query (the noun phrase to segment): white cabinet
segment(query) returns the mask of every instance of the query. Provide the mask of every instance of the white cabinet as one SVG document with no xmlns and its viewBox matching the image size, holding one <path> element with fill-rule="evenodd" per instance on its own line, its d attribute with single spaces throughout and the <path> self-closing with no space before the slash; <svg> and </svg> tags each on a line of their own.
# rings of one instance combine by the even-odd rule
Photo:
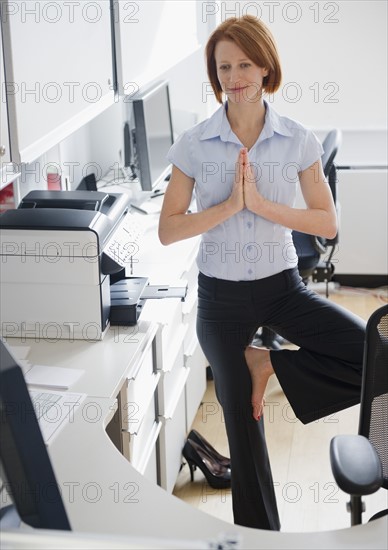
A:
<svg viewBox="0 0 388 550">
<path fill-rule="evenodd" d="M 8 124 L 6 98 L 3 93 L 5 80 L 3 59 L 2 40 L 1 33 L 0 36 L 0 75 L 1 105 L 0 107 L 1 111 L 1 115 L 0 122 L 1 120 L 0 133 L 0 155 L 1 165 L 10 162 L 10 151 L 9 147 Z"/>
<path fill-rule="evenodd" d="M 186 431 L 189 432 L 194 420 L 206 389 L 206 367 L 208 366 L 208 362 L 201 348 L 196 336 L 194 336 L 190 345 L 185 352 L 184 356 L 185 360 L 185 366 L 188 371 L 188 375 L 185 387 L 186 405 Z"/>
<path fill-rule="evenodd" d="M 115 417 L 116 426 L 110 426 L 107 431 L 118 448 L 136 470 L 155 483 L 159 483 L 159 474 L 157 452 L 157 443 L 162 424 L 158 417 L 157 396 L 157 389 L 160 377 L 160 373 L 156 371 L 156 340 L 157 326 L 154 325 L 155 329 L 149 332 L 133 360 L 132 365 L 118 396 L 119 407 Z"/>
<path fill-rule="evenodd" d="M 185 365 L 189 372 L 185 388 L 186 400 L 186 431 L 189 431 L 196 415 L 199 406 L 206 389 L 206 369 L 208 362 L 199 344 L 196 332 L 197 306 L 197 286 L 198 269 L 193 255 L 187 270 L 182 276 L 188 281 L 188 293 L 185 301 L 182 305 L 182 320 L 183 326 L 187 327 L 184 343 L 184 355 Z"/>
<path fill-rule="evenodd" d="M 125 0 L 114 1 L 115 15 L 115 31 L 119 92 L 130 95 L 140 87 L 155 79 L 198 49 L 197 21 L 200 16 L 200 4 L 192 0 L 185 0 L 181 2 L 174 0 L 143 0 L 132 2 Z"/>
<path fill-rule="evenodd" d="M 158 411 L 162 426 L 159 437 L 159 463 L 160 485 L 168 491 L 172 492 L 182 461 L 181 454 L 185 439 L 197 411 L 206 388 L 206 360 L 200 348 L 196 335 L 197 285 L 198 269 L 195 262 L 199 242 L 198 238 L 182 241 L 168 247 L 162 247 L 157 237 L 156 228 L 145 233 L 136 268 L 136 275 L 148 276 L 153 284 L 162 284 L 180 279 L 186 281 L 188 286 L 187 296 L 183 302 L 177 299 L 148 300 L 142 309 L 141 320 L 158 322 L 160 328 L 156 336 L 156 367 L 161 376 L 158 386 Z"/>
<path fill-rule="evenodd" d="M 388 240 L 387 215 L 388 193 L 387 185 L 388 179 L 387 169 L 355 169 L 351 170 L 340 170 L 338 174 L 338 194 L 341 207 L 340 214 L 339 243 L 333 259 L 336 274 L 341 275 L 347 274 L 356 275 L 378 275 L 383 276 L 387 273 L 388 263 Z"/>
<path fill-rule="evenodd" d="M 5 78 L 1 27 L 1 26 L 0 27 L 0 175 L 1 179 L 0 184 L 0 190 L 11 181 L 15 175 L 15 170 L 11 163 L 9 136 L 8 116 L 7 109 L 7 103 L 5 91 Z"/>
<path fill-rule="evenodd" d="M 10 131 L 11 160 L 16 163 L 33 161 L 53 146 L 89 121 L 114 102 L 114 91 L 110 2 L 103 0 L 91 2 L 68 2 L 32 1 L 19 2 L 1 2 L 1 18 L 3 37 L 6 85 Z"/>
<path fill-rule="evenodd" d="M 163 418 L 163 426 L 161 431 L 159 443 L 160 453 L 160 485 L 167 491 L 171 493 L 173 489 L 182 463 L 181 454 L 186 435 L 185 414 L 185 394 L 183 390 L 179 395 L 177 392 L 177 400 L 173 403 L 171 409 Z"/>
<path fill-rule="evenodd" d="M 161 377 L 159 382 L 157 391 L 158 413 L 162 426 L 159 438 L 159 463 L 160 485 L 170 493 L 173 489 L 181 464 L 181 453 L 186 432 L 185 393 L 185 387 L 189 372 L 184 359 L 184 341 L 187 330 L 187 326 L 182 323 L 182 302 L 178 299 L 163 299 L 161 300 L 149 300 L 143 310 L 142 316 L 159 321 L 160 327 L 156 337 L 156 368 Z"/>
</svg>

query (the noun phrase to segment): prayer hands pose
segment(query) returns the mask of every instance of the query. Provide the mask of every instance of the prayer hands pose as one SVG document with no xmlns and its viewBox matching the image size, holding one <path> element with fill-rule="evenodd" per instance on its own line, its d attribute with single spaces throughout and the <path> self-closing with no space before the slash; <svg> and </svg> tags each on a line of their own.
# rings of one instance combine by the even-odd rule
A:
<svg viewBox="0 0 388 550">
<path fill-rule="evenodd" d="M 242 148 L 239 153 L 238 159 L 236 165 L 236 171 L 235 178 L 230 199 L 237 212 L 243 209 L 244 207 L 251 211 L 256 213 L 260 212 L 260 206 L 264 203 L 264 199 L 257 189 L 256 184 L 256 179 L 254 170 L 250 164 L 248 156 L 248 152 L 246 148 Z"/>
</svg>

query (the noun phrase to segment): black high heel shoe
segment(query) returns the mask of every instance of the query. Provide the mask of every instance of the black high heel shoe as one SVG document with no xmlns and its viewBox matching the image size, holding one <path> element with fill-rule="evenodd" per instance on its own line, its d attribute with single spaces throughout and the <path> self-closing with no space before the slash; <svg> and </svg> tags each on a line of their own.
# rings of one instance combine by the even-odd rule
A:
<svg viewBox="0 0 388 550">
<path fill-rule="evenodd" d="M 215 448 L 200 434 L 196 430 L 192 429 L 186 438 L 193 441 L 199 445 L 211 455 L 214 459 L 217 462 L 221 465 L 227 468 L 231 469 L 231 463 L 230 458 L 224 456 L 217 452 Z"/>
<path fill-rule="evenodd" d="M 190 473 L 191 481 L 194 481 L 194 472 L 197 467 L 201 470 L 210 486 L 217 489 L 230 487 L 231 483 L 231 470 L 217 463 L 209 453 L 194 441 L 187 439 L 183 449 L 182 453 L 188 464 L 190 469 Z"/>
</svg>

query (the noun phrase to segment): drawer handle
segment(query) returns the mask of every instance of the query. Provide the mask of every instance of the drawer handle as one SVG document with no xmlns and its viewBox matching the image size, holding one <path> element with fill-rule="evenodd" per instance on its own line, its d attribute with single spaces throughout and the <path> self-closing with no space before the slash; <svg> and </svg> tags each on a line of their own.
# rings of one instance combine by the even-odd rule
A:
<svg viewBox="0 0 388 550">
<path fill-rule="evenodd" d="M 144 360 L 140 357 L 135 371 L 128 380 L 135 380 L 143 364 Z M 148 341 L 145 344 L 141 350 L 140 353 L 141 356 L 145 354 L 146 353 L 153 342 L 153 338 Z"/>
</svg>

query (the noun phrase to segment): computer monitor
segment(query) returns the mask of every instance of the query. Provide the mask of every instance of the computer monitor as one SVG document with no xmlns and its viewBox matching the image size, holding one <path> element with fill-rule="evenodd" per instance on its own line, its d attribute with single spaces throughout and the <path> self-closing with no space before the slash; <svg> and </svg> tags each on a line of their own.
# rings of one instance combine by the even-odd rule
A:
<svg viewBox="0 0 388 550">
<path fill-rule="evenodd" d="M 92 174 L 89 174 L 84 177 L 76 188 L 76 190 L 78 190 L 97 191 L 97 186 L 96 177 L 94 173 L 90 173 Z"/>
<path fill-rule="evenodd" d="M 10 494 L 19 516 L 23 522 L 35 528 L 67 530 L 72 530 L 63 504 L 61 494 L 39 426 L 21 368 L 10 352 L 6 344 L 0 340 L 0 458 L 5 476 L 5 487 Z"/>
<path fill-rule="evenodd" d="M 133 165 L 138 176 L 143 190 L 150 191 L 162 183 L 170 173 L 171 166 L 166 158 L 169 149 L 174 142 L 168 82 L 163 81 L 136 93 L 131 99 L 130 106 L 133 111 L 133 125 L 131 133 Z"/>
</svg>

